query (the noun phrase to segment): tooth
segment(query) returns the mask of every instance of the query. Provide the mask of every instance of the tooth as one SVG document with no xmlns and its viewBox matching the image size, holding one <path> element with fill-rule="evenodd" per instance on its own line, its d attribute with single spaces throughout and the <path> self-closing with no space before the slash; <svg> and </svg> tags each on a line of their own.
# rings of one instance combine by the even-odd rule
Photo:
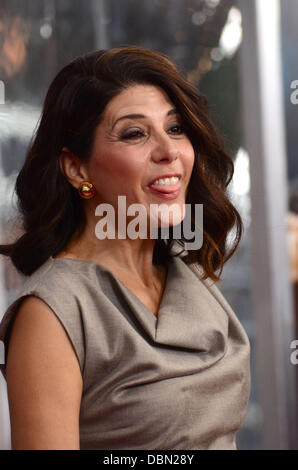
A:
<svg viewBox="0 0 298 470">
<path fill-rule="evenodd" d="M 157 180 L 152 184 L 155 185 L 173 185 L 178 183 L 179 179 L 178 177 L 172 177 L 168 178 L 168 177 L 166 178 L 162 178 Z"/>
</svg>

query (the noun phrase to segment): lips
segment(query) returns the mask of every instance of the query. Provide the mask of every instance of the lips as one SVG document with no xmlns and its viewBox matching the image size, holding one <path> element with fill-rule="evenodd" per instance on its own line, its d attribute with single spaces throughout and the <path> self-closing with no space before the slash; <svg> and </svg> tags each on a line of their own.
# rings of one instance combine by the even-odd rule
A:
<svg viewBox="0 0 298 470">
<path fill-rule="evenodd" d="M 163 199 L 168 199 L 168 200 L 172 199 L 176 199 L 179 195 L 180 191 L 180 186 L 178 189 L 174 190 L 170 190 L 166 192 L 162 190 L 159 190 L 155 189 L 155 186 L 149 186 L 149 190 L 155 195 Z M 174 188 L 174 186 L 171 187 Z"/>
<path fill-rule="evenodd" d="M 155 195 L 163 199 L 168 199 L 168 200 L 172 199 L 176 199 L 179 195 L 181 187 L 181 182 L 179 181 L 174 185 L 154 185 L 152 184 L 148 185 L 149 190 Z M 170 175 L 173 176 L 180 176 L 178 175 Z M 157 181 L 155 180 L 160 178 L 157 178 L 153 181 Z"/>
</svg>

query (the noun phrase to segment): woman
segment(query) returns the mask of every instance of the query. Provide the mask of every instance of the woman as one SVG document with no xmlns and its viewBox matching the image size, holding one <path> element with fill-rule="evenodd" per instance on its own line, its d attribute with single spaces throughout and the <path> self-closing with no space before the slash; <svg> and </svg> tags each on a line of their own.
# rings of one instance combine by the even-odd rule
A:
<svg viewBox="0 0 298 470">
<path fill-rule="evenodd" d="M 237 318 L 214 284 L 219 278 L 218 272 L 236 249 L 241 235 L 241 219 L 225 192 L 232 175 L 233 166 L 208 115 L 206 99 L 184 79 L 168 58 L 154 51 L 132 46 L 104 51 L 96 51 L 75 59 L 58 73 L 48 90 L 39 126 L 15 186 L 24 223 L 24 233 L 15 243 L 0 246 L 0 252 L 10 257 L 16 268 L 28 278 L 16 301 L 6 311 L 0 327 L 0 337 L 6 345 L 6 364 L 1 369 L 7 381 L 12 433 L 12 448 L 17 449 L 236 449 L 235 434 L 244 419 L 250 387 L 249 341 Z M 138 238 L 120 235 L 118 216 L 124 216 L 117 196 L 126 196 L 126 208 L 137 203 L 144 208 L 148 224 L 157 219 L 158 238 L 151 237 L 148 229 Z M 203 243 L 201 248 L 185 250 L 185 236 L 174 242 L 173 228 L 183 222 L 185 204 L 191 204 L 192 229 L 196 225 L 194 205 L 203 204 L 204 212 Z M 166 225 L 162 214 L 149 213 L 154 203 L 177 207 L 168 221 L 169 237 L 164 240 L 160 230 Z M 104 238 L 98 222 L 104 221 L 117 235 Z M 115 220 L 98 210 L 98 206 L 115 209 Z M 236 233 L 233 246 L 227 247 L 227 235 L 234 226 Z M 125 220 L 127 230 L 132 218 L 129 213 Z"/>
</svg>

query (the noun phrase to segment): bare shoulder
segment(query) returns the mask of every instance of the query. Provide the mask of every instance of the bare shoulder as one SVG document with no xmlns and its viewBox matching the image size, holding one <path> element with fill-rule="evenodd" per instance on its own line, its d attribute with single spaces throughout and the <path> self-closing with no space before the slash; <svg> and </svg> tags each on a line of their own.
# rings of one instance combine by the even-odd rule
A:
<svg viewBox="0 0 298 470">
<path fill-rule="evenodd" d="M 78 424 L 82 390 L 82 378 L 78 361 L 70 341 L 61 323 L 49 306 L 42 300 L 34 296 L 28 296 L 23 301 L 16 314 L 10 335 L 9 345 L 6 364 L 7 386 L 11 421 L 12 445 L 13 449 L 73 449 L 79 447 L 79 429 Z"/>
</svg>

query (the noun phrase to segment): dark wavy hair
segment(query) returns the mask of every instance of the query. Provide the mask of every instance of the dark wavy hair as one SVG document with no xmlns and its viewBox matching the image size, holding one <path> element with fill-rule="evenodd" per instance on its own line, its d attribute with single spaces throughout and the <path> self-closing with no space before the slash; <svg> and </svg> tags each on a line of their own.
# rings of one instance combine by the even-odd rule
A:
<svg viewBox="0 0 298 470">
<path fill-rule="evenodd" d="M 101 121 L 105 107 L 113 97 L 129 87 L 138 84 L 149 84 L 161 87 L 167 94 L 179 112 L 187 134 L 194 148 L 195 160 L 185 202 L 191 205 L 192 221 L 194 225 L 194 204 L 203 204 L 204 210 L 203 244 L 201 249 L 187 251 L 187 263 L 199 263 L 203 269 L 203 277 L 218 281 L 224 264 L 235 252 L 242 234 L 242 222 L 239 213 L 229 200 L 227 188 L 234 172 L 233 161 L 224 149 L 223 139 L 209 117 L 207 100 L 195 87 L 186 80 L 176 66 L 164 54 L 148 49 L 132 46 L 104 50 L 97 50 L 76 58 L 59 72 L 50 85 L 44 103 L 39 125 L 29 146 L 25 162 L 17 178 L 15 188 L 24 231 L 14 243 L 0 245 L 0 253 L 10 257 L 14 266 L 24 275 L 30 275 L 48 259 L 62 251 L 73 236 L 82 233 L 86 221 L 82 201 L 77 191 L 69 182 L 60 168 L 60 156 L 62 148 L 66 147 L 82 160 L 88 159 L 92 151 L 95 131 Z M 152 259 L 154 263 L 165 263 L 169 256 L 173 243 L 173 233 L 171 229 L 168 239 L 157 238 Z M 229 232 L 235 228 L 231 244 L 227 242 Z M 187 240 L 183 236 L 177 241 L 182 248 Z"/>
</svg>

